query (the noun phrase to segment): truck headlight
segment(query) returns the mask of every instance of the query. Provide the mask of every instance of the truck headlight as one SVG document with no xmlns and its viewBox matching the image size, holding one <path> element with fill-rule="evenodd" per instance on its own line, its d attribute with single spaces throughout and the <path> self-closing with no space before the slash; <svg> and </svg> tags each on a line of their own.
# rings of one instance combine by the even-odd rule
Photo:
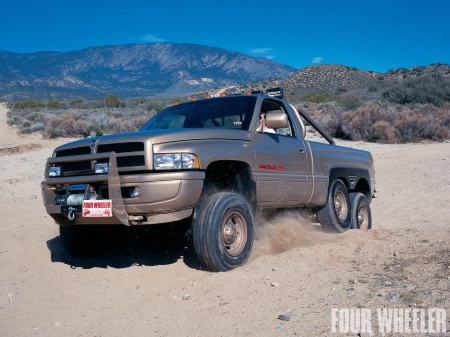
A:
<svg viewBox="0 0 450 337">
<path fill-rule="evenodd" d="M 57 177 L 62 176 L 62 167 L 58 166 L 52 166 L 50 167 L 49 168 L 49 177 Z"/>
<path fill-rule="evenodd" d="M 184 169 L 198 169 L 200 166 L 198 158 L 195 154 L 185 153 L 173 153 L 169 154 L 154 154 L 154 170 L 163 170 Z"/>
<path fill-rule="evenodd" d="M 96 174 L 101 174 L 108 173 L 108 163 L 97 163 L 94 165 L 95 173 Z"/>
</svg>

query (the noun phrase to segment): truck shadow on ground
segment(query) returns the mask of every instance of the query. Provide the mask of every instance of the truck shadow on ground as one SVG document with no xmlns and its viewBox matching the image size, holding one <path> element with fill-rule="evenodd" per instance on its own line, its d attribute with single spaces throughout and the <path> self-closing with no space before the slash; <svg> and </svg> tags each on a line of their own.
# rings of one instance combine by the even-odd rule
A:
<svg viewBox="0 0 450 337">
<path fill-rule="evenodd" d="M 176 263 L 180 258 L 189 267 L 193 269 L 203 270 L 197 258 L 191 242 L 182 233 L 147 233 L 131 231 L 119 240 L 114 248 L 96 256 L 89 258 L 77 258 L 70 255 L 66 250 L 59 236 L 47 241 L 47 246 L 51 254 L 51 261 L 64 263 L 73 269 L 80 268 L 86 269 L 97 268 L 126 268 L 132 266 L 149 266 L 168 265 Z"/>
</svg>

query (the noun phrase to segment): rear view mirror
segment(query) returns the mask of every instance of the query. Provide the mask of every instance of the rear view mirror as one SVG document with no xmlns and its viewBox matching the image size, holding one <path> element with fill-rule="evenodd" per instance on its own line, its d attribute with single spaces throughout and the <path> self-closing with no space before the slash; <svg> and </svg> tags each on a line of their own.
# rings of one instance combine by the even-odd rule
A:
<svg viewBox="0 0 450 337">
<path fill-rule="evenodd" d="M 266 122 L 266 127 L 271 129 L 284 128 L 288 127 L 288 118 L 286 113 L 282 112 L 270 112 L 265 115 Z"/>
</svg>

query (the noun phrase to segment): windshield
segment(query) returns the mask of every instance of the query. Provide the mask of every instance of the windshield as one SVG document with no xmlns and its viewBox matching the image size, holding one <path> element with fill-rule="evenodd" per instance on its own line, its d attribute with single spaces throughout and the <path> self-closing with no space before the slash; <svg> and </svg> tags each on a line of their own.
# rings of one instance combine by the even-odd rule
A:
<svg viewBox="0 0 450 337">
<path fill-rule="evenodd" d="M 185 103 L 162 110 L 149 120 L 139 131 L 150 130 L 173 129 L 198 128 L 220 128 L 229 129 L 248 130 L 252 114 L 253 114 L 256 98 L 251 96 L 238 96 L 234 97 L 216 98 Z"/>
</svg>

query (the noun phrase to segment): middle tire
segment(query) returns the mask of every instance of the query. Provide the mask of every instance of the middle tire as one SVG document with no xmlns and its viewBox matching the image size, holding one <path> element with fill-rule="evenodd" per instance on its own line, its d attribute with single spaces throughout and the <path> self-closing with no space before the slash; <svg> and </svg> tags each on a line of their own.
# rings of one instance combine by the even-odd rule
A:
<svg viewBox="0 0 450 337">
<path fill-rule="evenodd" d="M 211 195 L 207 198 L 200 207 L 195 220 L 193 237 L 195 252 L 200 263 L 205 267 L 211 270 L 220 271 L 227 271 L 241 266 L 245 264 L 250 256 L 253 245 L 254 237 L 254 221 L 250 206 L 243 197 L 235 193 L 222 192 Z"/>
<path fill-rule="evenodd" d="M 327 204 L 317 212 L 317 217 L 324 231 L 329 232 L 335 232 L 342 233 L 349 229 L 351 225 L 351 205 L 347 188 L 341 180 L 335 180 L 332 184 L 329 190 Z"/>
</svg>

